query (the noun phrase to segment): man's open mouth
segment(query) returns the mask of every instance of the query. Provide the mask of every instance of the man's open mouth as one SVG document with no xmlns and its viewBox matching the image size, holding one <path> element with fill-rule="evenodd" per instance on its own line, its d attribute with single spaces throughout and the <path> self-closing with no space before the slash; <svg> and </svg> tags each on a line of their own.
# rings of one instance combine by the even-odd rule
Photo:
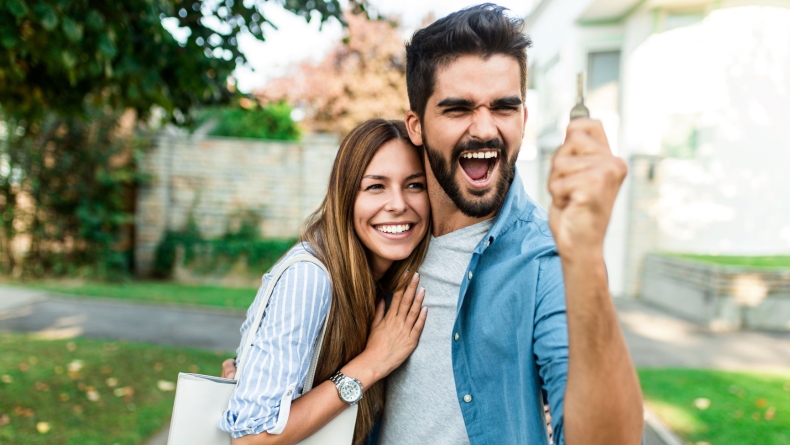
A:
<svg viewBox="0 0 790 445">
<path fill-rule="evenodd" d="M 482 150 L 466 151 L 461 154 L 459 158 L 459 163 L 466 176 L 476 185 L 486 185 L 499 160 L 499 151 L 491 149 L 484 149 Z"/>
</svg>

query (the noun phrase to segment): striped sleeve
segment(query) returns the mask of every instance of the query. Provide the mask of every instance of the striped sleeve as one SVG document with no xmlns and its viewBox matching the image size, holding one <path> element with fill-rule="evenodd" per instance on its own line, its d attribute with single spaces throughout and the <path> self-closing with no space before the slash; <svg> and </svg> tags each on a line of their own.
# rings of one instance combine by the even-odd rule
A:
<svg viewBox="0 0 790 445">
<path fill-rule="evenodd" d="M 255 336 L 247 363 L 236 363 L 241 369 L 241 379 L 220 422 L 220 428 L 236 438 L 251 434 L 259 434 L 265 431 L 271 434 L 281 434 L 288 419 L 291 401 L 300 395 L 305 383 L 312 351 L 329 308 L 331 290 L 329 277 L 319 266 L 306 262 L 297 262 L 288 267 L 274 288 L 259 328 Z M 249 310 L 240 332 L 243 340 L 260 303 L 260 294 Z M 263 286 L 269 283 L 265 278 Z"/>
</svg>

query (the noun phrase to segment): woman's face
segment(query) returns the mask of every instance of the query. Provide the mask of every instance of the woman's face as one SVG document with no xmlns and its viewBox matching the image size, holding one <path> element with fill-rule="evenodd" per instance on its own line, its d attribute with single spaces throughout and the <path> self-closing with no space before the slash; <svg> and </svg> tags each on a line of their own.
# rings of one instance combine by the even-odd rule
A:
<svg viewBox="0 0 790 445">
<path fill-rule="evenodd" d="M 426 187 L 426 182 L 423 164 L 415 149 L 399 139 L 394 139 L 380 147 L 365 170 L 355 201 L 353 218 L 355 231 L 363 243 L 371 253 L 372 269 L 375 277 L 380 278 L 395 261 L 404 259 L 409 256 L 426 234 L 430 213 L 430 207 Z"/>
</svg>

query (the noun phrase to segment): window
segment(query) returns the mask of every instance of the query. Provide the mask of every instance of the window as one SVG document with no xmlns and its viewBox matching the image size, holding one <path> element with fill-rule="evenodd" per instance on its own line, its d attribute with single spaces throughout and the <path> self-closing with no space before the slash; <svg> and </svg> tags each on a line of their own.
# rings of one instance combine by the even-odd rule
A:
<svg viewBox="0 0 790 445">
<path fill-rule="evenodd" d="M 602 86 L 604 86 L 612 82 L 616 83 L 619 79 L 620 69 L 620 51 L 608 51 L 604 52 L 591 52 L 588 56 L 588 72 L 587 87 L 588 91 L 592 91 Z"/>
</svg>

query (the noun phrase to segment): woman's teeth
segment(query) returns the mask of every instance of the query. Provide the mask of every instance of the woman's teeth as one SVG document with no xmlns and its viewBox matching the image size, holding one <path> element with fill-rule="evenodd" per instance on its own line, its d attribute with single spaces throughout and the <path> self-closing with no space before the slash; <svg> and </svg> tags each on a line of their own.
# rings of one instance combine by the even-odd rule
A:
<svg viewBox="0 0 790 445">
<path fill-rule="evenodd" d="M 376 229 L 382 232 L 393 234 L 403 233 L 407 231 L 411 228 L 411 224 L 403 224 L 399 225 L 383 225 L 375 226 Z"/>
<path fill-rule="evenodd" d="M 461 157 L 469 159 L 474 158 L 496 158 L 499 154 L 495 151 L 486 151 L 484 152 L 467 152 L 462 154 Z"/>
</svg>

